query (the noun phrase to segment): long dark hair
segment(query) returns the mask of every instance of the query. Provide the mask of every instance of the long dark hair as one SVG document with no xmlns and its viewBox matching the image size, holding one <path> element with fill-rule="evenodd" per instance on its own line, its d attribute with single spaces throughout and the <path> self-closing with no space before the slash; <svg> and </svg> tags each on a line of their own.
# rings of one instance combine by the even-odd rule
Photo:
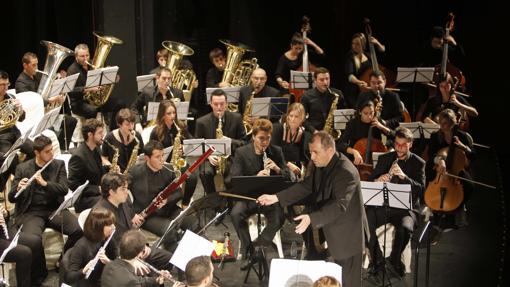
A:
<svg viewBox="0 0 510 287">
<path fill-rule="evenodd" d="M 94 242 L 99 242 L 105 239 L 104 236 L 104 227 L 110 225 L 115 224 L 116 220 L 115 216 L 112 211 L 104 208 L 93 208 L 90 212 L 84 224 L 84 236 L 88 239 Z"/>
<path fill-rule="evenodd" d="M 175 112 L 175 116 L 174 123 L 178 125 L 180 129 L 184 129 L 186 127 L 179 120 L 178 122 L 177 112 L 177 108 L 175 104 L 172 100 L 164 100 L 160 102 L 156 119 L 157 124 L 155 128 L 158 141 L 163 142 L 165 136 L 169 131 L 170 130 L 165 123 L 165 122 L 164 118 L 166 114 L 166 110 L 171 106 L 174 108 Z"/>
</svg>

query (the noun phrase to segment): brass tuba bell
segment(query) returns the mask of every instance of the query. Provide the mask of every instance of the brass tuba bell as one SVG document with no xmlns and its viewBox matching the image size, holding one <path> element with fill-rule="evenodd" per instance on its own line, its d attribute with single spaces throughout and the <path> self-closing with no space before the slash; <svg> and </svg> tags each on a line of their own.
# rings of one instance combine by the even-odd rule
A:
<svg viewBox="0 0 510 287">
<path fill-rule="evenodd" d="M 94 69 L 103 68 L 107 57 L 113 45 L 117 44 L 121 44 L 124 42 L 116 37 L 110 36 L 101 36 L 94 32 L 93 31 L 93 35 L 97 37 L 98 43 L 94 55 L 92 63 L 87 63 Z M 84 99 L 89 103 L 94 106 L 99 107 L 105 104 L 108 100 L 113 90 L 114 84 L 110 84 L 106 85 L 103 85 L 99 91 L 95 92 L 88 92 L 84 94 Z"/>
<path fill-rule="evenodd" d="M 166 67 L 171 71 L 172 77 L 172 81 L 171 86 L 178 89 L 183 91 L 186 102 L 190 100 L 193 89 L 193 83 L 196 79 L 196 75 L 192 69 L 179 69 L 182 60 L 184 56 L 190 56 L 194 54 L 194 50 L 188 46 L 184 44 L 172 41 L 162 41 L 162 46 L 169 51 L 169 55 L 166 63 Z"/>
</svg>

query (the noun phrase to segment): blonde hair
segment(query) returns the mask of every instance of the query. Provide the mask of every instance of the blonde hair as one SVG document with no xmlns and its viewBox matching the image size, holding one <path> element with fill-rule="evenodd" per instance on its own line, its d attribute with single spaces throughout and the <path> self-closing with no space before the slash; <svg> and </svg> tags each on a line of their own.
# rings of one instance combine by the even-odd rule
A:
<svg viewBox="0 0 510 287">
<path fill-rule="evenodd" d="M 313 287 L 341 287 L 341 285 L 338 280 L 333 277 L 329 276 L 323 276 L 315 281 L 313 285 Z"/>
</svg>

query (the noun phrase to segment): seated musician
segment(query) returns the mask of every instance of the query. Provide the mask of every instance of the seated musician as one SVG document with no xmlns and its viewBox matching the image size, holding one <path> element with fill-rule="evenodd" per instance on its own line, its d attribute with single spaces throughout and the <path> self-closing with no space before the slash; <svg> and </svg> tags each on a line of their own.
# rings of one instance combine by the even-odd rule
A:
<svg viewBox="0 0 510 287">
<path fill-rule="evenodd" d="M 139 118 L 136 120 L 144 127 L 148 124 L 147 119 L 147 111 L 149 102 L 160 102 L 166 99 L 172 99 L 176 101 L 185 101 L 184 96 L 182 91 L 171 86 L 172 82 L 172 71 L 165 66 L 157 71 L 156 76 L 156 86 L 154 87 L 146 88 L 138 95 L 136 99 L 131 105 L 131 109 L 137 112 Z"/>
<path fill-rule="evenodd" d="M 132 205 L 129 200 L 128 176 L 116 173 L 108 173 L 102 177 L 101 186 L 102 198 L 96 203 L 95 208 L 99 207 L 107 209 L 113 212 L 116 218 L 115 225 L 115 233 L 112 240 L 118 247 L 123 235 L 130 230 L 143 224 L 143 217 L 135 212 Z M 161 269 L 169 269 L 171 266 L 169 262 L 171 257 L 171 253 L 165 250 L 158 248 L 151 249 L 150 247 L 146 246 L 143 250 L 143 254 L 141 258 L 151 264 Z M 104 285 L 104 276 L 102 279 Z M 160 228 L 164 228 L 162 225 Z"/>
<path fill-rule="evenodd" d="M 315 88 L 306 91 L 301 99 L 301 103 L 304 107 L 305 111 L 308 116 L 304 123 L 305 129 L 311 133 L 324 129 L 324 126 L 329 113 L 331 113 L 331 107 L 335 97 L 335 92 L 339 96 L 336 109 L 344 108 L 345 104 L 343 95 L 341 91 L 334 88 L 330 88 L 330 73 L 326 68 L 318 67 L 314 73 L 314 78 Z"/>
<path fill-rule="evenodd" d="M 283 124 L 277 123 L 273 123 L 273 130 L 271 140 L 271 144 L 281 147 L 287 166 L 291 172 L 293 178 L 298 179 L 302 179 L 303 168 L 305 167 L 309 160 L 309 153 L 307 145 L 310 140 L 310 133 L 305 132 L 303 125 L 305 118 L 305 111 L 303 105 L 300 103 L 292 103 L 288 109 Z"/>
<path fill-rule="evenodd" d="M 375 139 L 379 141 L 382 139 L 381 134 L 391 135 L 392 131 L 381 123 L 375 116 L 375 106 L 373 101 L 367 101 L 359 106 L 355 117 L 348 122 L 340 138 L 336 149 L 348 156 L 354 163 L 356 165 L 363 163 L 363 157 L 359 151 L 354 148 L 359 139 L 368 138 L 369 130 L 372 129 L 372 139 Z"/>
<path fill-rule="evenodd" d="M 31 270 L 43 278 L 47 275 L 46 264 L 42 242 L 42 235 L 46 227 L 49 227 L 57 231 L 61 231 L 69 237 L 64 246 L 64 252 L 76 243 L 82 234 L 81 229 L 78 224 L 77 218 L 67 210 L 63 210 L 52 219 L 49 219 L 50 215 L 58 208 L 68 191 L 67 175 L 64 162 L 53 158 L 53 147 L 51 139 L 42 134 L 34 139 L 34 148 L 35 158 L 24 162 L 17 166 L 15 176 L 12 187 L 9 193 L 9 200 L 15 204 L 14 225 L 17 230 L 23 224 L 22 234 L 24 233 L 36 236 L 39 241 L 35 250 L 32 250 L 33 255 L 33 259 L 36 263 L 38 268 Z M 41 170 L 44 166 L 45 170 Z M 24 190 L 18 193 L 23 188 Z"/>
<path fill-rule="evenodd" d="M 173 101 L 169 100 L 163 100 L 159 106 L 156 121 L 156 125 L 150 135 L 150 140 L 157 141 L 163 144 L 163 148 L 167 148 L 174 145 L 174 141 L 178 133 L 178 128 L 181 132 L 180 144 L 182 148 L 183 140 L 192 138 L 192 135 L 188 132 L 187 127 L 183 121 L 179 121 L 177 117 L 176 107 Z M 184 207 L 188 206 L 196 188 L 198 177 L 198 169 L 195 172 L 191 173 L 186 181 L 184 189 L 184 194 L 182 200 L 182 206 Z M 172 150 L 172 154 L 168 157 L 167 162 L 170 162 L 174 155 Z M 181 168 L 181 174 L 189 167 L 185 166 Z M 183 158 L 182 151 L 181 149 L 179 152 L 178 158 Z"/>
<path fill-rule="evenodd" d="M 162 48 L 158 50 L 156 54 L 156 60 L 158 64 L 158 66 L 152 69 L 149 73 L 150 74 L 156 74 L 160 69 L 165 67 L 166 65 L 169 53 L 169 50 L 165 49 L 166 48 Z"/>
<path fill-rule="evenodd" d="M 132 167 L 136 162 L 137 157 L 143 149 L 143 140 L 140 134 L 134 130 L 136 114 L 127 108 L 124 108 L 119 111 L 116 116 L 116 121 L 118 128 L 110 132 L 105 136 L 102 147 L 102 161 L 111 166 L 110 168 L 115 168 L 115 163 L 111 160 L 117 160 L 116 164 L 118 167 L 118 171 L 123 173 L 128 169 Z"/>
<path fill-rule="evenodd" d="M 74 205 L 76 212 L 80 212 L 93 206 L 101 198 L 100 185 L 102 176 L 107 172 L 102 163 L 101 156 L 100 147 L 103 143 L 104 131 L 103 123 L 96 119 L 87 119 L 82 127 L 82 131 L 84 142 L 76 149 L 72 151 L 72 155 L 69 161 L 68 167 L 69 173 L 69 189 L 74 190 L 88 180 L 88 184 Z"/>
<path fill-rule="evenodd" d="M 472 137 L 466 132 L 462 131 L 457 123 L 457 117 L 452 109 L 447 109 L 440 112 L 438 116 L 438 121 L 440 128 L 437 132 L 431 134 L 428 152 L 429 161 L 427 162 L 426 171 L 427 182 L 433 181 L 438 173 L 442 173 L 447 171 L 447 163 L 449 158 L 444 156 L 441 152 L 444 148 L 456 147 L 463 151 L 466 155 L 468 160 L 472 160 L 475 156 Z M 441 229 L 445 229 L 456 228 L 467 225 L 466 210 L 465 204 L 462 204 L 455 212 L 448 214 L 435 214 L 433 223 Z M 462 181 L 464 197 L 464 202 L 468 201 L 470 194 L 474 188 L 472 184 L 466 181 Z M 471 180 L 471 176 L 468 170 L 464 169 L 457 175 Z"/>
<path fill-rule="evenodd" d="M 389 152 L 380 156 L 373 172 L 369 178 L 370 181 L 390 182 L 400 184 L 410 184 L 412 191 L 413 207 L 417 202 L 417 198 L 422 198 L 425 186 L 425 161 L 415 154 L 410 151 L 413 141 L 413 134 L 408 128 L 398 127 L 395 132 L 395 138 L 394 143 L 395 151 Z M 370 239 L 368 245 L 372 262 L 372 274 L 377 275 L 382 270 L 384 258 L 379 245 L 376 233 L 376 229 L 384 224 L 384 218 L 395 227 L 395 232 L 392 249 L 389 262 L 399 276 L 405 276 L 405 269 L 401 261 L 401 256 L 402 252 L 409 241 L 410 237 L 416 223 L 416 215 L 411 211 L 394 208 L 390 208 L 385 216 L 385 208 L 372 206 L 365 206 L 370 234 Z"/>
<path fill-rule="evenodd" d="M 250 84 L 245 86 L 241 87 L 239 94 L 239 104 L 238 102 L 239 109 L 239 113 L 244 116 L 246 105 L 250 98 L 252 98 L 252 94 L 254 93 L 253 98 L 270 97 L 277 97 L 281 94 L 278 90 L 270 86 L 266 85 L 267 77 L 266 71 L 261 68 L 256 68 L 252 73 L 250 77 Z M 278 121 L 280 117 L 273 119 L 269 119 L 273 122 Z M 249 124 L 253 124 L 252 120 Z M 252 115 L 248 114 L 250 117 Z"/>
<path fill-rule="evenodd" d="M 210 105 L 212 109 L 212 112 L 203 116 L 196 121 L 195 138 L 214 139 L 218 137 L 218 128 L 221 120 L 221 129 L 223 138 L 227 137 L 232 139 L 232 153 L 234 153 L 236 147 L 240 146 L 244 143 L 242 139 L 245 137 L 245 130 L 243 126 L 241 114 L 237 113 L 233 113 L 226 110 L 227 106 L 227 95 L 223 90 L 217 89 L 211 93 Z M 220 158 L 221 157 L 212 155 L 208 157 L 208 162 L 205 162 L 200 168 L 200 177 L 206 193 L 216 192 L 216 188 L 214 182 L 214 178 Z M 228 173 L 227 169 L 224 173 Z"/>
<path fill-rule="evenodd" d="M 136 271 L 140 264 L 140 260 L 146 260 L 145 253 L 147 249 L 145 236 L 138 230 L 131 230 L 125 233 L 124 233 L 119 242 L 119 251 L 120 257 L 105 266 L 101 278 L 101 286 L 106 287 L 131 286 L 162 286 L 166 278 L 171 278 L 170 273 L 166 270 L 160 270 L 159 273 L 153 276 L 140 276 Z"/>
<path fill-rule="evenodd" d="M 434 97 L 429 98 L 425 104 L 425 108 L 422 117 L 418 119 L 426 123 L 438 123 L 437 117 L 440 112 L 446 109 L 451 109 L 457 114 L 459 119 L 465 119 L 465 116 L 475 117 L 479 116 L 476 108 L 472 107 L 464 97 L 455 93 L 453 87 L 454 83 L 451 75 L 447 73 L 447 77 L 441 79 Z M 460 120 L 458 124 L 463 124 Z"/>
<path fill-rule="evenodd" d="M 397 94 L 386 89 L 386 78 L 383 72 L 377 71 L 373 71 L 370 75 L 370 82 L 369 80 L 370 91 L 359 93 L 357 101 L 357 106 L 369 100 L 374 101 L 374 102 L 380 100 L 382 105 L 380 116 L 382 123 L 392 129 L 398 127 L 399 123 L 403 121 L 402 106 L 400 98 Z"/>
<path fill-rule="evenodd" d="M 259 119 L 254 122 L 252 136 L 253 142 L 237 149 L 235 154 L 231 171 L 229 176 L 260 176 L 281 175 L 290 180 L 290 174 L 285 162 L 281 148 L 270 144 L 272 129 L 272 125 L 270 121 L 266 119 Z M 246 269 L 249 263 L 247 255 L 251 248 L 251 242 L 246 219 L 257 211 L 257 204 L 253 201 L 236 201 L 231 212 L 232 221 L 241 242 L 242 254 L 245 260 L 241 267 L 242 270 Z M 267 218 L 268 224 L 257 239 L 258 243 L 264 245 L 271 244 L 273 238 L 278 230 L 282 227 L 284 218 L 282 209 L 278 204 L 266 207 L 262 207 L 261 211 Z"/>
<path fill-rule="evenodd" d="M 210 256 L 197 256 L 189 261 L 186 265 L 185 271 L 185 275 L 187 286 L 202 287 L 216 287 L 217 285 L 213 283 L 214 275 L 214 267 L 211 261 Z"/>
<path fill-rule="evenodd" d="M 226 57 L 224 51 L 219 48 L 215 48 L 209 52 L 209 58 L 214 67 L 210 68 L 207 72 L 206 77 L 206 88 L 210 88 L 214 87 L 221 88 L 230 86 L 230 84 L 226 82 L 222 82 L 223 73 L 225 68 L 226 62 Z"/>
<path fill-rule="evenodd" d="M 134 212 L 139 213 L 145 209 L 158 194 L 158 193 L 166 188 L 175 178 L 174 172 L 164 166 L 163 153 L 163 145 L 157 141 L 149 141 L 144 148 L 145 162 L 137 165 L 132 168 L 129 173 L 130 177 L 129 189 L 131 190 L 134 199 L 133 206 Z M 146 220 L 141 227 L 161 237 L 165 233 L 165 229 L 170 223 L 182 210 L 176 204 L 182 197 L 182 191 L 180 188 L 169 196 L 155 213 L 146 218 Z M 172 233 L 166 235 L 163 241 L 164 246 L 168 250 L 172 250 L 179 239 L 177 232 L 178 228 L 174 228 Z M 196 217 L 192 216 L 186 216 L 180 226 L 181 230 L 196 230 L 198 227 L 198 221 Z"/>
<path fill-rule="evenodd" d="M 118 256 L 118 251 L 113 241 L 109 241 L 105 246 L 107 239 L 113 234 L 115 227 L 115 215 L 109 210 L 102 208 L 93 208 L 89 214 L 83 226 L 83 235 L 73 247 L 67 251 L 62 260 L 60 272 L 63 283 L 73 286 L 85 287 L 86 286 L 101 286 L 100 278 L 105 265 Z M 90 272 L 88 279 L 85 275 Z M 97 255 L 98 261 L 94 260 Z"/>
</svg>

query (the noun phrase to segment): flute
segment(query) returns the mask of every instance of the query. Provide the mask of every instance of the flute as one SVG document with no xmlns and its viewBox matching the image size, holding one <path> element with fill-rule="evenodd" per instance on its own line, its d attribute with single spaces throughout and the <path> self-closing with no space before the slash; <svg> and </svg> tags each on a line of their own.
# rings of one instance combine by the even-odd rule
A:
<svg viewBox="0 0 510 287">
<path fill-rule="evenodd" d="M 139 258 L 136 258 L 140 263 L 147 267 L 152 271 L 161 276 L 163 276 L 164 279 L 170 281 L 168 282 L 174 283 L 178 281 L 176 280 L 171 277 L 165 276 L 167 275 L 162 274 L 162 272 L 152 265 Z"/>
<path fill-rule="evenodd" d="M 3 232 L 6 239 L 9 240 L 9 237 L 7 224 L 6 224 L 4 215 L 5 209 L 3 206 L 0 206 L 0 217 L 3 218 L 3 223 L 0 224 L 1 227 Z"/>
<path fill-rule="evenodd" d="M 108 238 L 98 251 L 93 259 L 92 258 L 93 263 L 91 267 L 91 268 L 88 269 L 85 275 L 85 279 L 88 279 L 95 268 L 99 260 L 99 253 L 102 251 L 104 251 L 112 238 L 115 232 L 115 229 L 113 229 L 112 232 Z"/>
<path fill-rule="evenodd" d="M 52 159 L 46 163 L 42 168 L 35 172 L 33 176 L 28 180 L 25 186 L 19 189 L 16 193 L 14 197 L 17 198 L 22 192 L 28 188 L 35 179 L 37 176 L 37 175 L 42 173 L 51 163 L 54 159 Z"/>
</svg>

